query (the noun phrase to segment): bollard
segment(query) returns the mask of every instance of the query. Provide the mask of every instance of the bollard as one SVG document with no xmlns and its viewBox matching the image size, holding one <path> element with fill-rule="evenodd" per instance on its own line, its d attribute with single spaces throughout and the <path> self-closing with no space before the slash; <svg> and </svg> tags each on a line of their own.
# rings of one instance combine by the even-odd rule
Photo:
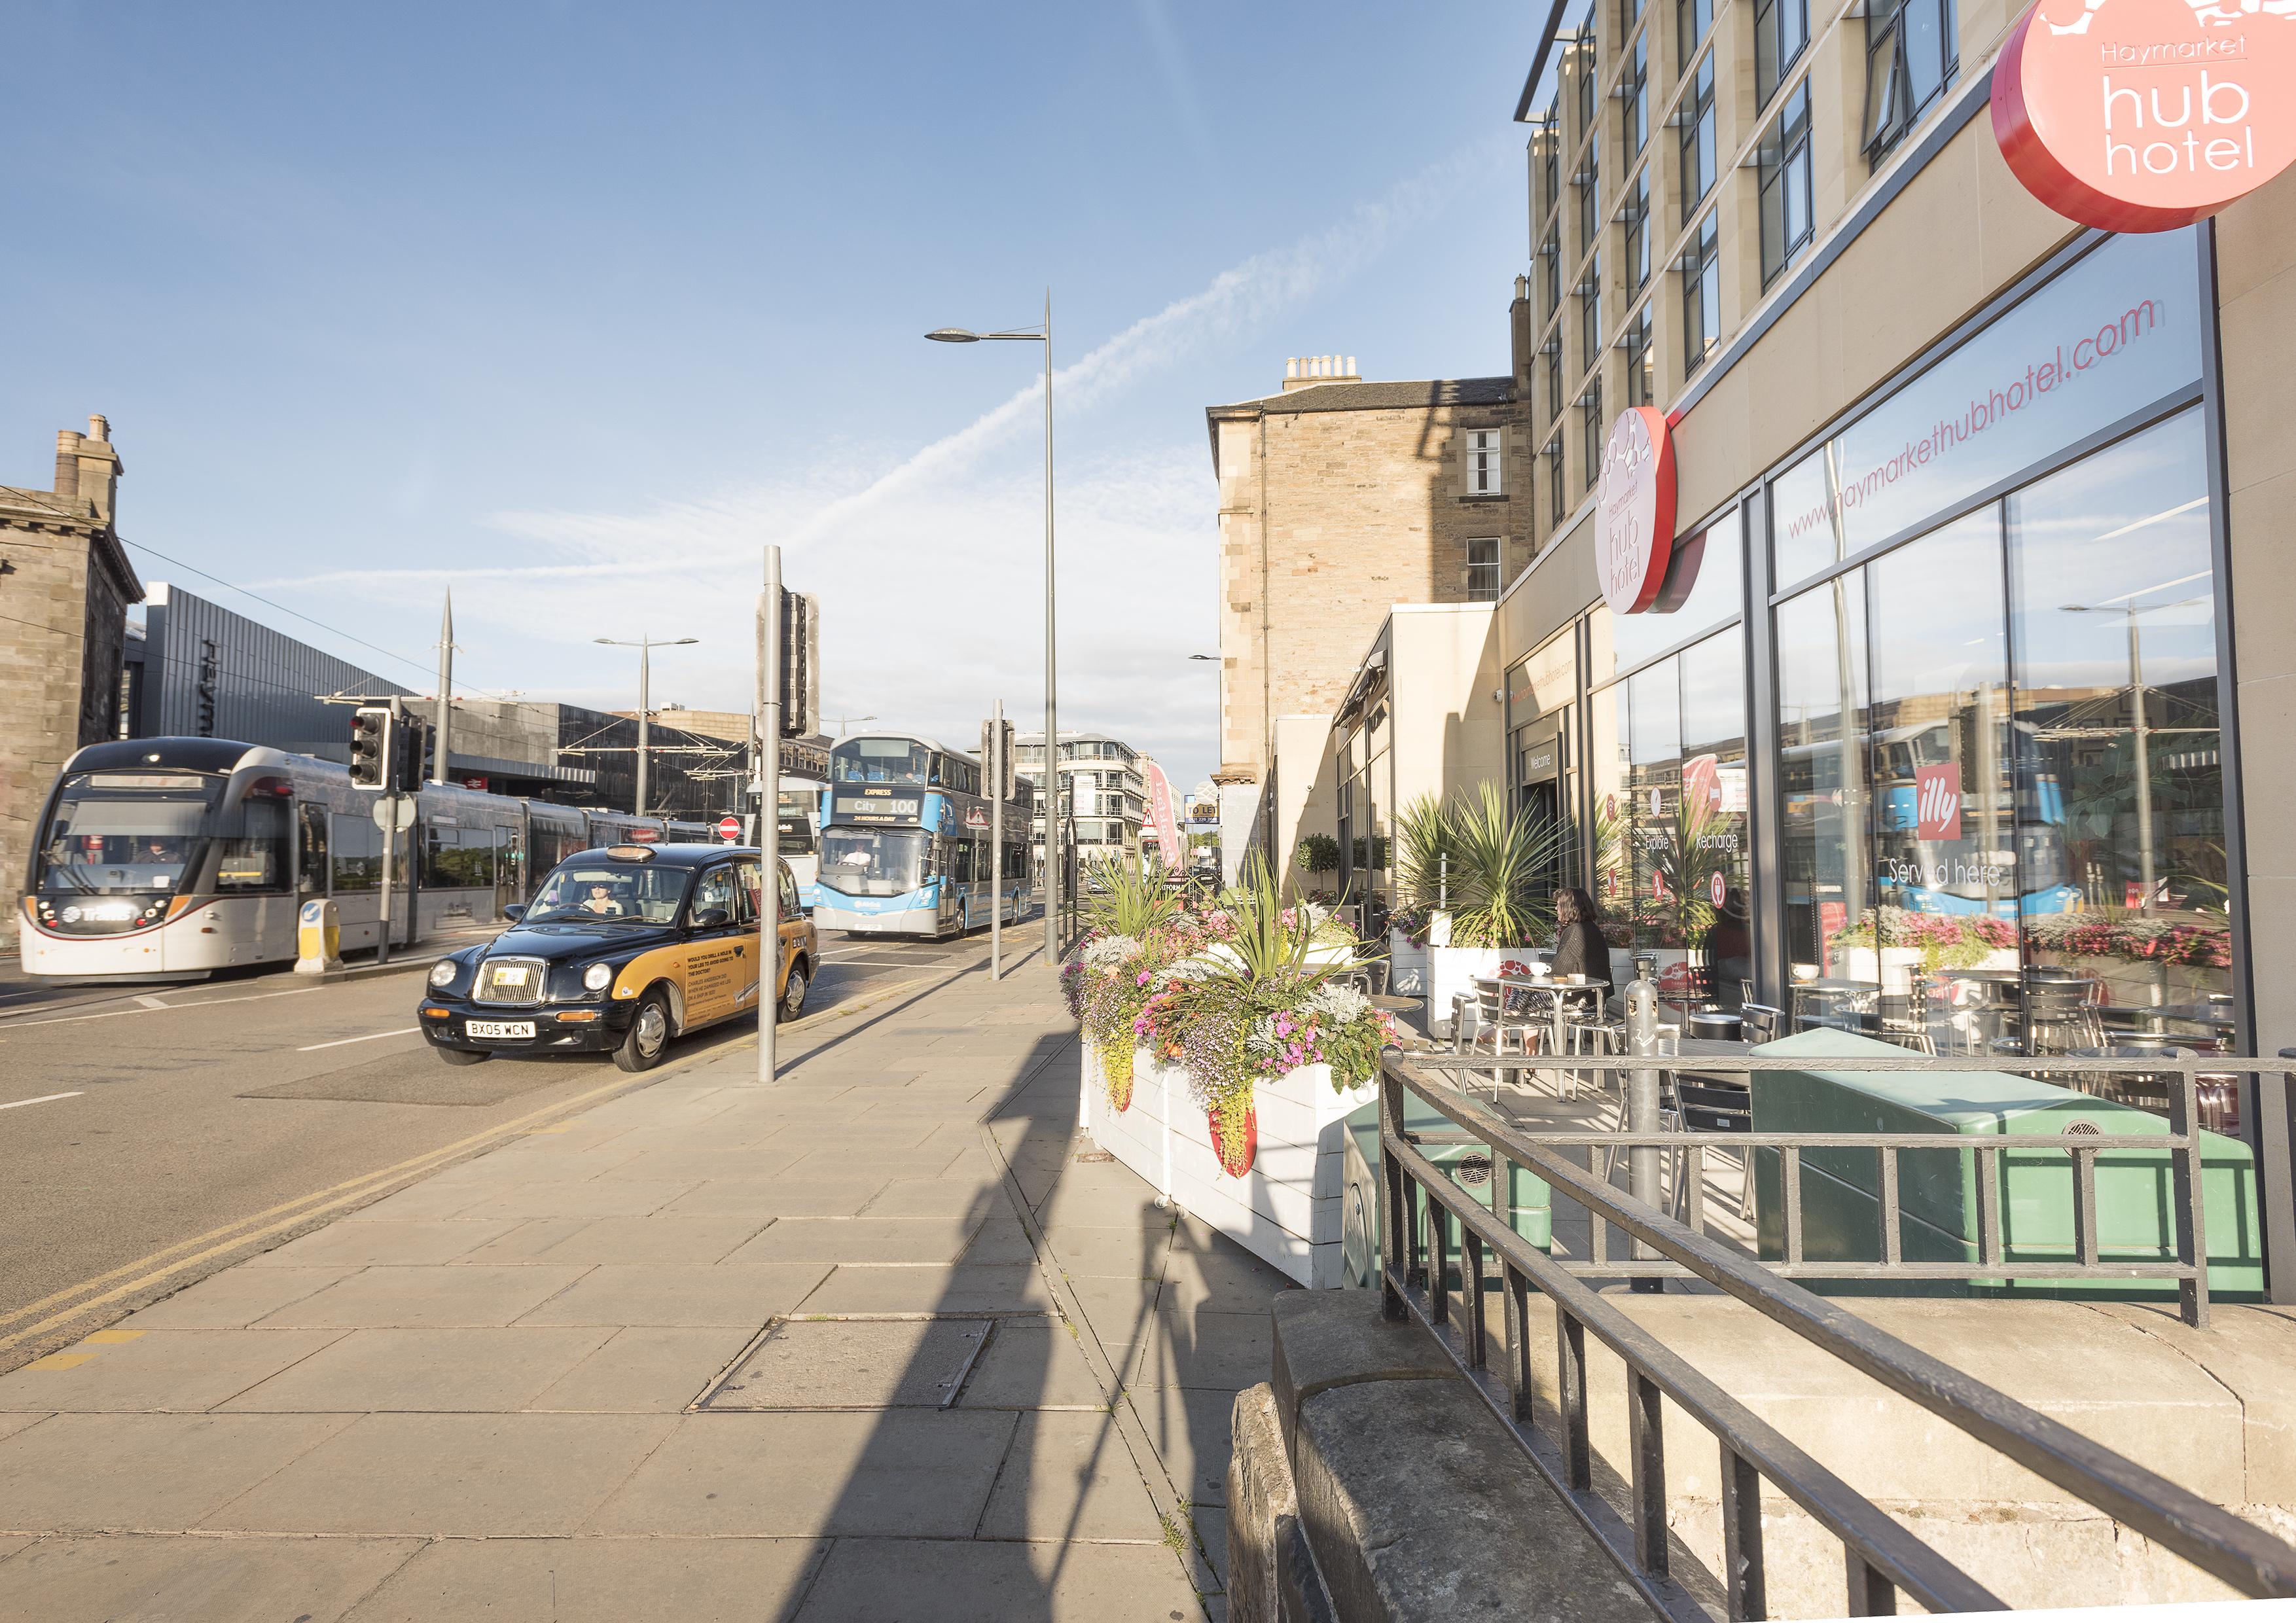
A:
<svg viewBox="0 0 2296 1623">
<path fill-rule="evenodd" d="M 1657 985 L 1644 973 L 1629 983 L 1625 994 L 1628 1045 L 1631 1053 L 1638 1058 L 1657 1056 Z M 1660 1127 L 1660 1075 L 1656 1069 L 1637 1069 L 1628 1073 L 1626 1119 L 1628 1131 L 1638 1134 L 1655 1133 Z M 1629 1193 L 1635 1199 L 1652 1207 L 1661 1206 L 1660 1152 L 1656 1146 L 1637 1146 L 1629 1149 Z M 1662 1280 L 1637 1278 L 1631 1283 L 1635 1291 L 1650 1292 L 1663 1290 Z M 1629 1253 L 1636 1260 L 1649 1260 L 1657 1254 L 1637 1240 Z"/>
<path fill-rule="evenodd" d="M 303 903 L 299 914 L 299 955 L 293 970 L 299 974 L 320 975 L 341 971 L 344 967 L 340 953 L 340 931 L 336 906 L 332 900 L 321 898 Z"/>
</svg>

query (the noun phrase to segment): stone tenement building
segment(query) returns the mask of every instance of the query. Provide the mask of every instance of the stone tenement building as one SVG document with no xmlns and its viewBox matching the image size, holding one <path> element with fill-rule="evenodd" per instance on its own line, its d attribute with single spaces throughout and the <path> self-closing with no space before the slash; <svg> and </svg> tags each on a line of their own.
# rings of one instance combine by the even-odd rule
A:
<svg viewBox="0 0 2296 1623">
<path fill-rule="evenodd" d="M 94 416 L 86 435 L 68 429 L 58 433 L 53 489 L 0 488 L 0 945 L 14 944 L 29 838 L 45 794 L 75 749 L 118 734 L 127 609 L 144 595 L 115 530 L 115 495 L 121 465 L 102 416 Z"/>
<path fill-rule="evenodd" d="M 1275 717 L 1305 714 L 1329 717 L 1339 706 L 1359 661 L 1393 603 L 1493 601 L 1530 560 L 1529 466 L 1515 389 L 1508 377 L 1388 382 L 1363 382 L 1349 357 L 1293 358 L 1278 395 L 1207 409 L 1219 499 L 1221 549 L 1222 775 L 1266 779 Z"/>
</svg>

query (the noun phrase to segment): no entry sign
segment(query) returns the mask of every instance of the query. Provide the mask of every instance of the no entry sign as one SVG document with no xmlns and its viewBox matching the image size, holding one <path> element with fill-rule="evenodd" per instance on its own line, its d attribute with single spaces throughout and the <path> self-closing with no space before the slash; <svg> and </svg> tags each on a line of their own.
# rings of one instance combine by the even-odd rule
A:
<svg viewBox="0 0 2296 1623">
<path fill-rule="evenodd" d="M 738 817 L 729 815 L 721 818 L 716 826 L 717 832 L 723 841 L 729 843 L 737 843 L 742 832 L 742 824 Z"/>
</svg>

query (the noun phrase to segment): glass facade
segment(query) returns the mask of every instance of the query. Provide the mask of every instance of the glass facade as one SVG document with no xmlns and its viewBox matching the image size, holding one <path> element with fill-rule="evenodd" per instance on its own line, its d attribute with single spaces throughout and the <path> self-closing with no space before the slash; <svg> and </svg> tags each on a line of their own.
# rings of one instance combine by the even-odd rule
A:
<svg viewBox="0 0 2296 1623">
<path fill-rule="evenodd" d="M 1570 865 L 1587 873 L 1616 953 L 1651 955 L 1664 996 L 1732 1008 L 1749 997 L 1785 1007 L 1795 1023 L 1849 1026 L 1938 1053 L 2058 1053 L 2131 1043 L 2227 1047 L 2234 1039 L 2234 928 L 2240 889 L 2227 824 L 2210 444 L 2201 398 L 2204 324 L 2195 232 L 2107 240 L 2062 262 L 1767 479 L 1761 501 L 1715 515 L 1677 541 L 1658 602 L 1630 617 L 1597 605 L 1509 672 L 1510 770 L 1519 797 L 1549 799 L 1584 825 Z"/>
</svg>

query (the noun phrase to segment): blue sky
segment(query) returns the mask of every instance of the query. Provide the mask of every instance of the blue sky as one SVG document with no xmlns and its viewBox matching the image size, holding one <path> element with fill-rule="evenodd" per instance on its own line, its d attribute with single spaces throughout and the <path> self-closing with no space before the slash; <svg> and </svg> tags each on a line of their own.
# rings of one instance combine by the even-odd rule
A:
<svg viewBox="0 0 2296 1623">
<path fill-rule="evenodd" d="M 427 665 L 443 587 L 455 586 L 460 688 L 628 706 L 636 672 L 594 635 L 701 637 L 656 661 L 656 702 L 747 708 L 750 613 L 764 543 L 783 544 L 790 584 L 824 597 L 829 709 L 972 742 L 993 696 L 1021 717 L 1041 712 L 1041 470 L 1033 345 L 929 346 L 925 329 L 1032 323 L 1049 282 L 1055 299 L 1063 725 L 1114 732 L 1157 753 L 1184 786 L 1216 764 L 1214 668 L 1185 659 L 1216 647 L 1216 508 L 1202 407 L 1275 390 L 1288 354 L 1352 353 L 1368 377 L 1503 373 L 1507 298 L 1525 255 L 1521 132 L 1510 119 L 1534 37 L 1533 7 L 1110 3 L 1094 5 L 794 7 L 40 5 L 9 9 L 0 36 L 18 67 L 0 115 L 0 193 L 9 214 L 0 483 L 48 485 L 53 431 L 107 413 L 127 469 L 119 511 L 125 537 Z M 135 553 L 146 580 L 173 580 L 420 687 L 419 672 Z"/>
</svg>

